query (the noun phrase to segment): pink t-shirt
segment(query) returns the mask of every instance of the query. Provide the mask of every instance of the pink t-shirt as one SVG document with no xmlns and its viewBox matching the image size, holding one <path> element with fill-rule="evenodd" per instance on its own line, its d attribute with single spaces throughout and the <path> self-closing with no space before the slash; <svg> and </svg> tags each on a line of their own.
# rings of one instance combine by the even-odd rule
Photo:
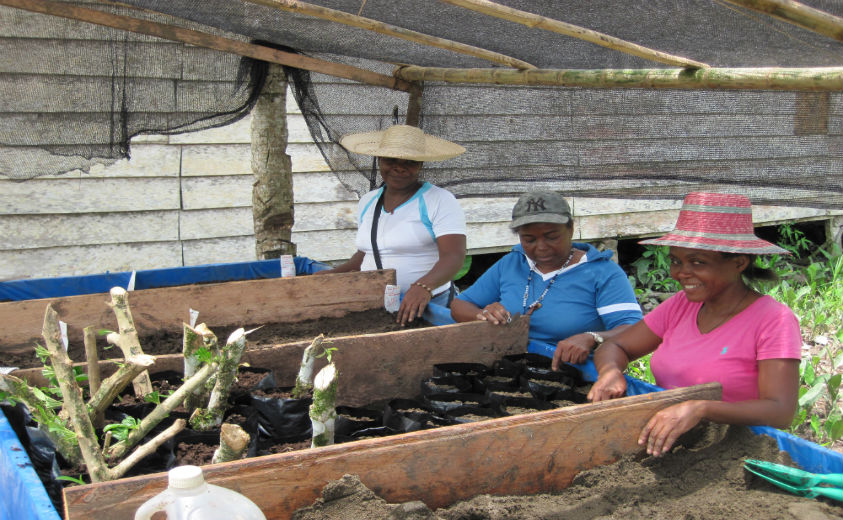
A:
<svg viewBox="0 0 843 520">
<path fill-rule="evenodd" d="M 652 356 L 650 363 L 657 385 L 669 389 L 710 382 L 720 382 L 723 388 L 722 400 L 729 402 L 757 399 L 759 395 L 758 384 L 758 361 L 770 359 L 800 359 L 802 342 L 798 319 L 787 306 L 766 295 L 761 297 L 725 323 L 705 334 L 700 333 L 695 320 L 703 302 L 690 302 L 681 290 L 644 317 L 645 324 L 657 335 L 662 338 L 662 342 Z"/>
</svg>

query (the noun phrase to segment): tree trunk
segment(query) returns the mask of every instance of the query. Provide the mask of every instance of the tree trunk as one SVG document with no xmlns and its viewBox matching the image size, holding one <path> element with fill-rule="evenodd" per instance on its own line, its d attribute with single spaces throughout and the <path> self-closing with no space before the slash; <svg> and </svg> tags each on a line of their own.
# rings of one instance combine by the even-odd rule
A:
<svg viewBox="0 0 843 520">
<path fill-rule="evenodd" d="M 295 246 L 291 241 L 291 231 L 294 219 L 291 158 L 286 152 L 288 135 L 286 117 L 286 96 L 287 82 L 282 66 L 269 63 L 268 77 L 263 90 L 252 112 L 251 143 L 252 168 L 255 179 L 252 197 L 254 229 L 256 242 L 256 255 L 258 259 L 277 258 L 284 254 L 296 255 Z"/>
</svg>

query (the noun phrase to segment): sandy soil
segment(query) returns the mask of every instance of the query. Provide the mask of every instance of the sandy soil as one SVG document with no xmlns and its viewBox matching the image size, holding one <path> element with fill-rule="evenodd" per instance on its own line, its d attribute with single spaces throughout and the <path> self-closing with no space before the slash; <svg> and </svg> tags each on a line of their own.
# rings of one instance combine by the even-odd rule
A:
<svg viewBox="0 0 843 520">
<path fill-rule="evenodd" d="M 663 520 L 745 520 L 764 518 L 788 520 L 823 520 L 843 517 L 843 506 L 830 501 L 802 498 L 785 492 L 745 471 L 742 466 L 742 459 L 751 458 L 789 464 L 788 454 L 779 451 L 770 437 L 753 435 L 747 428 L 710 425 L 689 432 L 683 439 L 683 444 L 661 458 L 641 456 L 624 458 L 616 463 L 580 473 L 569 487 L 556 493 L 530 496 L 480 496 L 433 512 L 422 502 L 389 504 L 363 485 L 357 476 L 348 475 L 324 487 L 322 495 L 314 504 L 295 513 L 294 520 L 334 520 L 354 518 L 375 518 L 433 520 L 483 520 L 550 519 L 583 520 L 590 519 Z"/>
</svg>

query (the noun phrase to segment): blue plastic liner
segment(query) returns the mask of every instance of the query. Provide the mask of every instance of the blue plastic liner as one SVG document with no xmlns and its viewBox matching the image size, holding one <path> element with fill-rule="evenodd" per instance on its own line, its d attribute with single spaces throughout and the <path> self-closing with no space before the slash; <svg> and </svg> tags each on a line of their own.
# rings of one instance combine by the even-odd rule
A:
<svg viewBox="0 0 843 520">
<path fill-rule="evenodd" d="M 833 451 L 784 431 L 767 426 L 754 426 L 749 429 L 757 434 L 767 435 L 775 439 L 780 450 L 785 451 L 789 454 L 794 463 L 804 470 L 814 473 L 843 473 L 843 454 Z M 627 375 L 627 395 L 639 395 L 664 390 L 663 388 L 650 384 Z M 528 351 L 552 358 L 555 348 L 552 344 L 530 340 L 528 347 Z M 584 364 L 574 364 L 583 374 L 585 379 L 589 381 L 597 381 L 597 372 L 591 355 Z"/>
<path fill-rule="evenodd" d="M 135 271 L 135 287 L 136 290 L 202 283 L 271 278 L 277 278 L 281 275 L 279 258 L 259 261 L 199 265 Z M 0 282 L 0 301 L 17 301 L 100 293 L 106 293 L 113 287 L 117 286 L 126 288 L 131 280 L 132 271 L 78 276 L 18 280 Z M 297 274 L 308 274 L 330 268 L 329 265 L 304 257 L 295 257 L 294 262 Z"/>
<path fill-rule="evenodd" d="M 60 520 L 60 516 L 54 507 L 40 479 L 36 473 L 27 454 L 5 415 L 0 409 L 0 483 L 0 518 L 4 519 L 25 520 Z"/>
</svg>

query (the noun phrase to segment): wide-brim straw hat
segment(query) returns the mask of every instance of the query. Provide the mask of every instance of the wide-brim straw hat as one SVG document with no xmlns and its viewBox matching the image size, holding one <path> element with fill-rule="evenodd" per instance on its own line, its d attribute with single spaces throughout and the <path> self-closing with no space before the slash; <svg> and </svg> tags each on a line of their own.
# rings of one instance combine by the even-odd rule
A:
<svg viewBox="0 0 843 520">
<path fill-rule="evenodd" d="M 425 133 L 419 128 L 406 125 L 395 125 L 385 130 L 345 135 L 339 142 L 346 149 L 355 153 L 380 157 L 387 157 L 425 162 L 430 161 L 439 161 L 455 157 L 465 152 L 465 148 L 457 144 Z"/>
<path fill-rule="evenodd" d="M 731 253 L 760 254 L 790 254 L 787 250 L 757 237 L 754 232 L 751 203 L 747 197 L 735 194 L 709 193 L 695 192 L 688 194 L 685 198 L 674 230 L 662 237 L 639 241 L 642 244 L 664 245 Z"/>
</svg>

